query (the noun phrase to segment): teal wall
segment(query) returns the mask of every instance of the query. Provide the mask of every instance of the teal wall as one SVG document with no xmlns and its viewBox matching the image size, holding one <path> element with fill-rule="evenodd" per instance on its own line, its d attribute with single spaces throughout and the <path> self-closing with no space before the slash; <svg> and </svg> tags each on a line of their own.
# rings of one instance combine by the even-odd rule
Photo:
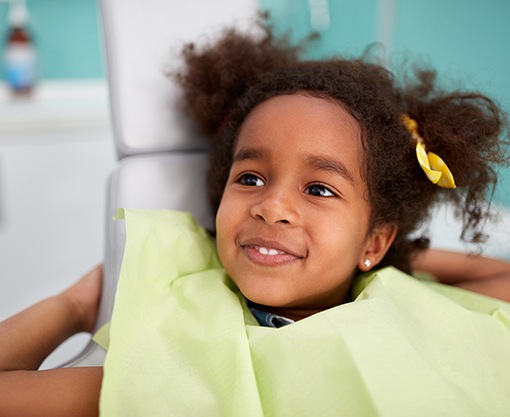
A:
<svg viewBox="0 0 510 417">
<path fill-rule="evenodd" d="M 26 0 L 30 17 L 29 28 L 34 38 L 38 56 L 38 78 L 43 79 L 84 78 L 102 78 L 104 74 L 101 39 L 99 25 L 99 17 L 97 0 Z M 8 28 L 7 19 L 8 4 L 0 2 L 0 37 L 5 40 Z M 4 42 L 1 43 L 0 51 L 3 55 Z"/>
<path fill-rule="evenodd" d="M 292 30 L 296 39 L 305 37 L 312 29 L 310 14 L 310 5 L 328 4 L 330 13 L 330 28 L 318 31 L 321 35 L 321 41 L 310 54 L 315 57 L 335 53 L 346 55 L 360 55 L 369 44 L 376 42 L 384 46 L 374 49 L 383 56 L 391 67 L 408 60 L 431 66 L 438 70 L 441 82 L 447 85 L 480 90 L 497 100 L 506 110 L 510 111 L 510 1 L 506 0 L 259 0 L 263 8 L 270 11 L 277 26 L 282 31 Z M 495 200 L 510 207 L 510 168 L 500 171 L 500 180 L 496 191 Z"/>
<path fill-rule="evenodd" d="M 395 41 L 394 50 L 411 50 L 415 56 L 425 56 L 439 72 L 465 83 L 469 87 L 480 89 L 499 100 L 506 108 L 510 110 L 510 2 L 506 0 L 429 0 L 425 1 L 413 0 L 400 1 L 396 13 Z"/>
<path fill-rule="evenodd" d="M 378 0 L 338 0 L 322 1 L 329 5 L 330 17 L 330 27 L 326 30 L 318 30 L 311 25 L 311 16 L 307 0 L 259 0 L 261 9 L 269 11 L 273 21 L 278 29 L 283 33 L 291 31 L 293 39 L 297 40 L 305 38 L 313 30 L 321 34 L 321 41 L 314 44 L 314 48 L 310 51 L 309 55 L 314 58 L 338 53 L 359 55 L 365 48 L 377 38 Z"/>
</svg>

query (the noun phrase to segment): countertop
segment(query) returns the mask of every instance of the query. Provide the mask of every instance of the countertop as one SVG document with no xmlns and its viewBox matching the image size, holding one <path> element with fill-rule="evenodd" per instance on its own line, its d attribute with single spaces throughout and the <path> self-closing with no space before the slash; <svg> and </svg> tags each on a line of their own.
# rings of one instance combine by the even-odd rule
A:
<svg viewBox="0 0 510 417">
<path fill-rule="evenodd" d="M 110 129 L 110 121 L 108 97 L 108 92 L 106 81 L 100 80 L 45 81 L 38 84 L 30 96 L 15 97 L 4 83 L 0 83 L 0 144 L 8 143 L 12 140 L 18 141 L 25 135 L 31 135 L 35 132 L 40 133 L 66 130 L 91 129 Z M 12 139 L 15 135 L 17 139 Z"/>
</svg>

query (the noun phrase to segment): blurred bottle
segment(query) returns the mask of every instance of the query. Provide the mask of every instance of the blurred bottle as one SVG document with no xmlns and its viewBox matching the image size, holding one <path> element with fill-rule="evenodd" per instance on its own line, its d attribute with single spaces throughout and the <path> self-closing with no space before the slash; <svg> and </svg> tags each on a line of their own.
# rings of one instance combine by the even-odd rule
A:
<svg viewBox="0 0 510 417">
<path fill-rule="evenodd" d="M 28 20 L 28 14 L 24 0 L 11 0 L 9 12 L 9 28 L 6 41 L 4 56 L 5 79 L 12 92 L 16 95 L 28 95 L 32 92 L 36 78 L 36 53 L 33 41 L 27 28 Z"/>
</svg>

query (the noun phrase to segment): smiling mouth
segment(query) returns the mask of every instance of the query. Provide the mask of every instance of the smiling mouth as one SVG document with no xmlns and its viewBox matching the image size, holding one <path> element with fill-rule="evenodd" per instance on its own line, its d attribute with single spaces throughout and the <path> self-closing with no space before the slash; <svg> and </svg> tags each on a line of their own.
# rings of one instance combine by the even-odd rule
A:
<svg viewBox="0 0 510 417">
<path fill-rule="evenodd" d="M 251 262 L 265 266 L 277 266 L 303 259 L 302 257 L 286 251 L 269 246 L 270 245 L 263 246 L 255 244 L 247 244 L 245 245 L 241 245 L 242 250 Z"/>
</svg>

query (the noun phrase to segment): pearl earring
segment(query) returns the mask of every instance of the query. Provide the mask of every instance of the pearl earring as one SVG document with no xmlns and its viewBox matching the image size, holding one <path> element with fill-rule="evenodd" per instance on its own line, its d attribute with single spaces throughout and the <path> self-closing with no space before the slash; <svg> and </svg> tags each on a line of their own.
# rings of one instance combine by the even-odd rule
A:
<svg viewBox="0 0 510 417">
<path fill-rule="evenodd" d="M 364 262 L 364 264 L 366 268 L 370 268 L 371 264 L 371 261 L 368 259 L 367 258 Z"/>
</svg>

